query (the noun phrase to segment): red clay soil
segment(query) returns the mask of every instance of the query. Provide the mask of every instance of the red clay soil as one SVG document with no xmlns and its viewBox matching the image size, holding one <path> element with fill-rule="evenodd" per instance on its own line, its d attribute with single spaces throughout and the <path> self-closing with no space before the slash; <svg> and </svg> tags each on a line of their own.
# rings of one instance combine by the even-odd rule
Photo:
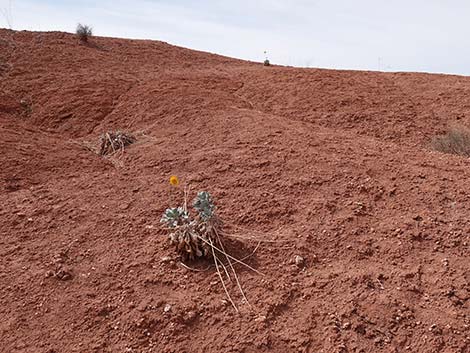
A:
<svg viewBox="0 0 470 353">
<path fill-rule="evenodd" d="M 470 247 L 470 159 L 431 151 L 429 141 L 444 131 L 449 124 L 470 122 L 470 78 L 442 75 L 340 71 L 270 66 L 179 48 L 166 43 L 94 37 L 84 45 L 71 34 L 0 31 L 0 352 L 205 352 L 470 352 Z M 198 190 L 208 190 L 216 200 L 220 217 L 226 222 L 226 234 L 246 238 L 229 242 L 230 252 L 244 260 L 264 276 L 238 265 L 236 269 L 249 303 L 243 302 L 233 281 L 226 284 L 241 313 L 230 307 L 214 267 L 194 272 L 182 266 L 159 221 L 164 209 L 182 202 L 182 187 L 172 189 L 167 179 L 174 174 L 191 187 L 191 199 Z M 139 141 L 112 157 L 102 158 L 95 153 L 101 133 L 118 129 L 134 134 Z M 185 263 L 195 269 L 205 269 L 211 262 Z M 295 256 L 304 258 L 297 266 Z"/>
</svg>

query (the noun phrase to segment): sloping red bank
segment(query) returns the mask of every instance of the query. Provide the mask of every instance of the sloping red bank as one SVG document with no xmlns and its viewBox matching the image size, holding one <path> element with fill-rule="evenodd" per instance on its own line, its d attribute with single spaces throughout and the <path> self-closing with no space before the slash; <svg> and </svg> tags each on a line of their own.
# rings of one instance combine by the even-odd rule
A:
<svg viewBox="0 0 470 353">
<path fill-rule="evenodd" d="M 429 140 L 452 123 L 468 123 L 470 116 L 470 79 L 465 77 L 421 74 L 360 72 L 272 67 L 179 48 L 161 42 L 95 38 L 85 46 L 70 34 L 0 31 L 0 345 L 5 352 L 463 352 L 470 351 L 469 268 L 469 159 L 429 151 Z M 241 267 L 236 268 L 250 304 L 241 302 L 233 282 L 227 285 L 241 311 L 238 315 L 227 302 L 214 268 L 195 273 L 166 258 L 176 256 L 158 222 L 165 208 L 180 201 L 181 190 L 171 189 L 167 178 L 174 173 L 193 190 L 211 191 L 229 233 L 264 241 L 246 261 L 265 275 L 259 275 Z M 138 139 L 122 156 L 104 160 L 88 148 L 98 145 L 100 133 L 118 128 L 137 135 Z M 232 251 L 241 258 L 253 252 L 258 241 L 231 242 Z M 297 255 L 306 259 L 303 267 L 293 261 Z M 202 263 L 188 264 L 203 269 Z"/>
</svg>

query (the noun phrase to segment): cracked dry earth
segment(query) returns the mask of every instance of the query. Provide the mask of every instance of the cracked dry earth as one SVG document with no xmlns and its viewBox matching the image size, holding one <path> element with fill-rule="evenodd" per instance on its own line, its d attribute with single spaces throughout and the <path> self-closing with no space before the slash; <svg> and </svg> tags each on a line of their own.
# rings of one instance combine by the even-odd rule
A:
<svg viewBox="0 0 470 353">
<path fill-rule="evenodd" d="M 469 261 L 470 160 L 432 151 L 428 142 L 450 124 L 470 122 L 470 78 L 444 75 L 340 71 L 270 66 L 180 48 L 161 42 L 94 37 L 84 46 L 72 34 L 0 31 L 0 350 L 4 352 L 246 352 L 453 352 L 470 352 Z M 240 258 L 257 251 L 245 261 L 264 275 L 235 266 L 249 303 L 243 303 L 233 282 L 226 283 L 241 313 L 236 313 L 228 303 L 214 267 L 196 272 L 181 266 L 159 222 L 163 210 L 181 201 L 182 188 L 170 188 L 168 177 L 175 174 L 193 191 L 208 190 L 215 199 L 227 233 L 245 238 L 228 242 L 232 253 Z M 135 134 L 138 141 L 113 157 L 103 158 L 94 153 L 102 133 L 117 129 Z M 211 263 L 197 262 L 186 265 L 202 270 Z"/>
</svg>

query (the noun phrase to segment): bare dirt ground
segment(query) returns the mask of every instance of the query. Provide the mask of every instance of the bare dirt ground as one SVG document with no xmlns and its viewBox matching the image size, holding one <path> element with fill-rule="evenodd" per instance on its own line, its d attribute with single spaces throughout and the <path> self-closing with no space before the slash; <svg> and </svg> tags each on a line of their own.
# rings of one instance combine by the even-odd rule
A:
<svg viewBox="0 0 470 353">
<path fill-rule="evenodd" d="M 161 42 L 94 38 L 85 46 L 71 34 L 0 31 L 0 352 L 248 352 L 470 352 L 470 310 L 469 305 L 470 247 L 469 159 L 432 152 L 428 141 L 454 123 L 468 124 L 470 117 L 470 78 L 428 74 L 360 72 L 272 67 L 179 48 Z M 228 233 L 265 240 L 246 262 L 265 275 L 236 266 L 250 304 L 241 302 L 233 282 L 227 285 L 241 311 L 238 315 L 228 303 L 214 268 L 195 273 L 181 266 L 159 223 L 162 212 L 182 199 L 181 189 L 171 188 L 167 180 L 173 173 L 192 189 L 212 192 Z M 92 151 L 103 132 L 116 129 L 132 132 L 139 140 L 121 155 L 104 159 Z M 229 242 L 233 253 L 240 257 L 251 254 L 258 241 Z M 296 255 L 305 258 L 305 264 L 295 265 Z M 187 264 L 199 269 L 208 265 L 200 262 Z"/>
</svg>

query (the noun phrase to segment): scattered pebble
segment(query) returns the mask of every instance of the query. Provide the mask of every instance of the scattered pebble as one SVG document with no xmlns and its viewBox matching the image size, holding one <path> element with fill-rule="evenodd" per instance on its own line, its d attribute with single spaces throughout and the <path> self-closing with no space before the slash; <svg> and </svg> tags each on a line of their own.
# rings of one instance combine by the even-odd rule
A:
<svg viewBox="0 0 470 353">
<path fill-rule="evenodd" d="M 193 321 L 197 316 L 197 313 L 194 311 L 188 311 L 184 316 L 184 320 L 187 322 Z"/>
<path fill-rule="evenodd" d="M 66 281 L 72 279 L 72 277 L 71 273 L 67 270 L 63 268 L 60 268 L 57 272 L 56 270 L 55 277 L 58 278 L 59 280 Z"/>
<path fill-rule="evenodd" d="M 267 316 L 261 315 L 254 319 L 255 322 L 265 322 L 267 318 L 265 317 Z"/>
<path fill-rule="evenodd" d="M 305 259 L 302 257 L 298 255 L 296 255 L 294 260 L 295 264 L 299 267 L 303 267 L 305 263 Z"/>
</svg>

